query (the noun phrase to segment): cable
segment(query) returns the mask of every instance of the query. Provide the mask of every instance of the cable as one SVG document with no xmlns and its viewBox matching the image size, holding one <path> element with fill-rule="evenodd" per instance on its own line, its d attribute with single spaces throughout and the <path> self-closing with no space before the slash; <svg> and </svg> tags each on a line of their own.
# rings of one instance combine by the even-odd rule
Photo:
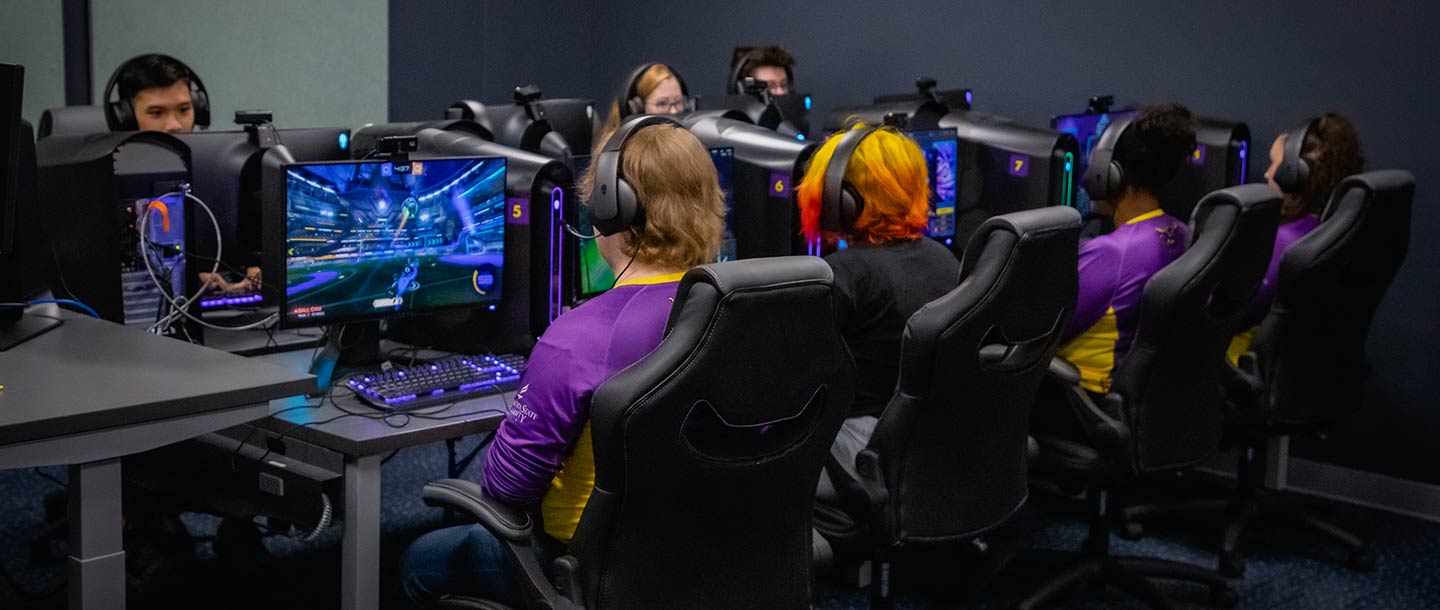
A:
<svg viewBox="0 0 1440 610">
<path fill-rule="evenodd" d="M 572 235 L 581 239 L 595 239 L 601 236 L 597 231 L 589 235 L 580 234 L 566 219 L 561 218 L 560 221 L 564 229 Z M 593 226 L 591 231 L 594 231 Z"/>
<path fill-rule="evenodd" d="M 319 520 L 313 529 L 306 533 L 293 537 L 305 542 L 314 541 L 332 523 L 333 515 L 333 506 L 328 494 L 322 491 L 320 495 L 322 502 L 322 512 Z"/>
<path fill-rule="evenodd" d="M 202 285 L 198 291 L 182 302 L 169 294 L 162 282 L 156 275 L 149 256 L 150 245 L 147 238 L 150 209 L 148 205 L 139 220 L 138 228 L 143 260 L 149 277 L 178 314 L 206 328 L 222 331 L 239 331 L 267 327 L 277 322 L 279 318 L 278 312 L 255 322 L 237 326 L 225 326 L 209 323 L 188 312 L 187 306 L 203 294 L 206 287 Z M 223 253 L 222 237 L 219 223 L 211 208 L 202 200 L 191 194 L 187 185 L 182 185 L 181 190 L 163 195 L 156 199 L 178 194 L 201 207 L 210 218 L 215 229 L 216 251 L 210 273 L 218 273 Z M 175 320 L 174 313 L 161 321 L 166 321 L 167 325 Z M 158 321 L 151 329 L 163 328 Z"/>
<path fill-rule="evenodd" d="M 32 468 L 33 473 L 54 483 L 63 489 L 68 489 L 68 485 L 53 475 L 45 472 L 39 467 Z"/>
</svg>

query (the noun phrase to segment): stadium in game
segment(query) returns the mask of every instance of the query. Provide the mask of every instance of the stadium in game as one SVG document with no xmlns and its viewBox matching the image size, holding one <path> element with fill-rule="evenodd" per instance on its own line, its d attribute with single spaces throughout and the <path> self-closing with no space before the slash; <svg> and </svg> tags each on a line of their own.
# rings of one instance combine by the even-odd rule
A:
<svg viewBox="0 0 1440 610">
<path fill-rule="evenodd" d="M 287 168 L 287 284 L 285 310 L 288 318 L 299 323 L 329 323 L 443 309 L 499 303 L 502 285 L 506 165 L 503 157 L 395 162 L 377 161 L 292 165 Z"/>
</svg>

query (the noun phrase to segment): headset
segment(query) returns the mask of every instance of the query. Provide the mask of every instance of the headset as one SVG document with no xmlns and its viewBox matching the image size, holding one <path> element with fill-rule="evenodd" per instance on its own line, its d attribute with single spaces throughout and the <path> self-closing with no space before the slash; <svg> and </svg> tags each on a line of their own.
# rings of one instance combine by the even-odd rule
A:
<svg viewBox="0 0 1440 610">
<path fill-rule="evenodd" d="M 1127 179 L 1124 166 L 1114 157 L 1120 139 L 1133 122 L 1135 118 L 1127 116 L 1115 120 L 1107 128 L 1091 152 L 1088 166 L 1082 182 L 1083 188 L 1092 200 L 1113 201 L 1123 194 Z"/>
<path fill-rule="evenodd" d="M 744 75 L 751 65 L 759 56 L 764 47 L 753 47 L 746 51 L 734 61 L 726 86 L 729 94 L 739 94 L 744 92 L 743 79 Z M 795 89 L 795 80 L 792 66 L 784 66 L 786 77 L 789 82 L 789 89 L 792 93 Z"/>
<path fill-rule="evenodd" d="M 1283 193 L 1296 194 L 1303 192 L 1309 180 L 1311 169 L 1308 162 L 1301 155 L 1304 141 L 1311 131 L 1317 127 L 1319 118 L 1310 118 L 1286 131 L 1286 140 L 1283 148 L 1282 159 L 1273 176 L 1273 180 Z"/>
<path fill-rule="evenodd" d="M 863 140 L 881 129 L 873 126 L 848 131 L 843 134 L 838 142 L 826 167 L 822 184 L 820 222 L 821 229 L 825 231 L 845 233 L 851 230 L 865 207 L 863 196 L 844 178 L 849 164 Z"/>
<path fill-rule="evenodd" d="M 111 75 L 104 89 L 103 108 L 108 126 L 112 131 L 135 131 L 139 129 L 138 122 L 131 100 L 118 95 L 117 86 L 120 77 L 131 64 L 155 54 L 146 54 L 130 58 L 120 65 Z M 195 125 L 201 129 L 210 127 L 210 105 L 206 88 L 196 72 L 186 64 L 172 57 L 187 73 L 190 91 Z"/>
<path fill-rule="evenodd" d="M 666 116 L 642 114 L 626 119 L 606 142 L 598 154 L 595 163 L 595 181 L 590 200 L 585 203 L 589 210 L 592 224 L 599 236 L 609 236 L 629 229 L 644 227 L 644 207 L 633 187 L 622 175 L 622 151 L 627 141 L 636 133 L 647 127 L 669 124 L 684 129 L 679 122 Z"/>
<path fill-rule="evenodd" d="M 625 82 L 624 88 L 616 98 L 616 102 L 620 112 L 620 118 L 624 119 L 631 116 L 645 113 L 645 102 L 637 93 L 638 82 L 649 69 L 660 64 L 652 62 L 640 65 L 631 73 Z M 688 99 L 690 94 L 686 82 L 679 72 L 673 69 L 669 68 L 681 89 L 682 95 Z"/>
</svg>

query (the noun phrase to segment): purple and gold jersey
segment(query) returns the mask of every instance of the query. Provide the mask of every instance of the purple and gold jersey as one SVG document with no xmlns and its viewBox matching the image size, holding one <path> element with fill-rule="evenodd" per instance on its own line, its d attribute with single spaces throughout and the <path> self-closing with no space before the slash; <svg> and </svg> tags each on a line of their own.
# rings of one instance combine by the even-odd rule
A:
<svg viewBox="0 0 1440 610">
<path fill-rule="evenodd" d="M 558 318 L 546 331 L 533 350 L 507 415 L 497 432 L 483 469 L 483 484 L 488 493 L 505 502 L 524 505 L 540 499 L 545 531 L 558 540 L 569 543 L 594 486 L 594 459 L 588 413 L 595 390 L 611 376 L 650 353 L 660 343 L 682 273 L 622 283 Z"/>
<path fill-rule="evenodd" d="M 1087 241 L 1080 246 L 1078 265 L 1079 282 L 1076 307 L 1065 334 L 1065 342 L 1057 353 L 1078 367 L 1081 373 L 1081 386 L 1092 392 L 1109 392 L 1114 369 L 1128 352 L 1138 323 L 1140 302 L 1145 284 L 1153 275 L 1181 255 L 1187 244 L 1187 228 L 1178 219 L 1156 210 L 1132 219 L 1112 232 Z"/>
<path fill-rule="evenodd" d="M 1232 365 L 1237 363 L 1240 356 L 1251 350 L 1252 342 L 1260 324 L 1266 316 L 1275 297 L 1279 266 L 1284 254 L 1290 246 L 1320 225 L 1320 219 L 1314 215 L 1307 215 L 1280 226 L 1276 235 L 1271 256 L 1266 273 L 1248 310 L 1245 326 L 1248 329 L 1233 338 L 1227 354 L 1228 359 Z"/>
</svg>

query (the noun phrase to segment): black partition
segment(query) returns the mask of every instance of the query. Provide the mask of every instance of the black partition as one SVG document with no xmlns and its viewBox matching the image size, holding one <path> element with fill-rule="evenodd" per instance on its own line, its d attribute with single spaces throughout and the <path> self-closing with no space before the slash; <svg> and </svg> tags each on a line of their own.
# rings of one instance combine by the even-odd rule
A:
<svg viewBox="0 0 1440 610">
<path fill-rule="evenodd" d="M 956 129 L 960 145 L 956 243 L 964 245 L 974 231 L 988 218 L 1001 214 L 1056 205 L 1074 207 L 1073 196 L 1078 184 L 1075 161 L 1079 145 L 1073 136 L 1050 129 L 1025 125 L 1003 117 L 975 111 L 952 111 L 938 120 L 940 127 Z"/>
<path fill-rule="evenodd" d="M 682 118 L 682 122 L 708 148 L 728 147 L 735 151 L 732 179 L 734 211 L 733 233 L 736 239 L 736 255 L 741 259 L 805 253 L 805 247 L 800 236 L 794 189 L 803 177 L 817 145 L 717 113 L 696 112 Z"/>
</svg>

